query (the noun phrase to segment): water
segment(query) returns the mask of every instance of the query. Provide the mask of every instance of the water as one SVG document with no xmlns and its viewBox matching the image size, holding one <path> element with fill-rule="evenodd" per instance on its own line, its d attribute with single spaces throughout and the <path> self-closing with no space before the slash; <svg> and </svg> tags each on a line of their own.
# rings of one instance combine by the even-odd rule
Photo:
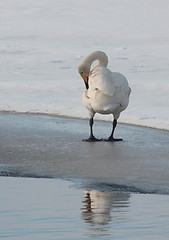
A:
<svg viewBox="0 0 169 240">
<path fill-rule="evenodd" d="M 164 240 L 169 238 L 169 216 L 168 207 L 169 195 L 137 194 L 127 192 L 109 191 L 104 191 L 100 188 L 99 190 L 81 188 L 77 187 L 75 182 L 71 183 L 70 181 L 55 179 L 22 178 L 0 177 L 0 190 L 1 194 L 0 203 L 0 239 L 20 239 L 24 240 L 31 239 L 41 240 L 86 239 L 140 239 L 147 239 L 151 240 L 160 239 Z"/>
</svg>

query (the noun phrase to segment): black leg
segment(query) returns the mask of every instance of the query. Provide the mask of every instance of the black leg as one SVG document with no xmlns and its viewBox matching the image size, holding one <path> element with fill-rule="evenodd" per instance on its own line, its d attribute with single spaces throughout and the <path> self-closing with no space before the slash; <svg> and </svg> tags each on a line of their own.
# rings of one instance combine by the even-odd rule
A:
<svg viewBox="0 0 169 240">
<path fill-rule="evenodd" d="M 112 132 L 110 136 L 107 140 L 108 141 L 121 141 L 124 139 L 117 139 L 112 136 L 114 136 L 114 132 L 117 125 L 117 121 L 118 120 L 114 119 L 113 124 Z"/>
<path fill-rule="evenodd" d="M 99 139 L 95 138 L 94 134 L 93 133 L 93 127 L 94 121 L 92 117 L 89 121 L 90 131 L 90 135 L 88 139 L 84 139 L 83 141 L 87 141 L 92 142 L 96 141 L 100 141 L 103 139 Z"/>
</svg>

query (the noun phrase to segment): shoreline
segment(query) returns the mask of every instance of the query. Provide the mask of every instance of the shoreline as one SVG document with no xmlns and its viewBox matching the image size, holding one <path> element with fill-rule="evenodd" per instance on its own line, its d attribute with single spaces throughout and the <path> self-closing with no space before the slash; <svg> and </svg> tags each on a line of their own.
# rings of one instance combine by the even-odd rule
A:
<svg viewBox="0 0 169 240">
<path fill-rule="evenodd" d="M 46 116 L 60 118 L 72 119 L 79 120 L 87 120 L 88 122 L 89 118 L 87 117 L 78 117 L 70 115 L 59 114 L 43 112 L 31 112 L 27 111 L 25 112 L 21 112 L 13 110 L 10 111 L 6 110 L 0 110 L 0 114 L 7 114 L 30 115 L 35 116 L 37 115 L 42 116 Z M 118 121 L 118 124 L 127 125 L 129 126 L 140 127 L 151 129 L 165 131 L 169 132 L 169 129 L 165 128 L 161 128 L 145 125 L 138 124 L 134 123 L 130 123 L 126 122 Z M 97 119 L 97 116 L 95 120 L 94 118 L 94 121 L 99 122 L 112 122 L 111 120 Z"/>
<path fill-rule="evenodd" d="M 87 179 L 74 178 L 58 177 L 43 176 L 23 175 L 17 175 L 17 173 L 6 173 L 8 175 L 5 175 L 5 173 L 1 173 L 0 174 L 0 179 L 3 179 L 7 178 L 12 179 L 12 178 L 16 179 L 27 180 L 31 179 L 47 180 L 54 180 L 58 181 L 69 182 L 71 186 L 72 186 L 77 189 L 82 190 L 88 189 L 86 190 L 88 191 L 92 191 L 94 190 L 104 192 L 112 192 L 133 194 L 152 195 L 169 196 L 169 193 L 167 192 L 162 192 L 154 190 L 148 190 L 135 187 L 131 185 L 132 186 L 127 185 L 113 184 L 101 182 L 94 182 L 93 180 Z"/>
</svg>

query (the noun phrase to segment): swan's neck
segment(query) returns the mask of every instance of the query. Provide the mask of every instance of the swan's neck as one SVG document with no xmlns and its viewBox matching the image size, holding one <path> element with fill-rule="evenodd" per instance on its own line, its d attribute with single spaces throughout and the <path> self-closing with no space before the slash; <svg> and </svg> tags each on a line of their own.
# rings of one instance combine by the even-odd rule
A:
<svg viewBox="0 0 169 240">
<path fill-rule="evenodd" d="M 88 65 L 89 69 L 90 69 L 92 64 L 94 61 L 98 61 L 97 65 L 95 66 L 103 66 L 107 67 L 108 62 L 108 58 L 106 54 L 105 53 L 100 51 L 95 51 L 97 52 L 94 52 L 86 57 L 84 60 L 85 64 Z"/>
</svg>

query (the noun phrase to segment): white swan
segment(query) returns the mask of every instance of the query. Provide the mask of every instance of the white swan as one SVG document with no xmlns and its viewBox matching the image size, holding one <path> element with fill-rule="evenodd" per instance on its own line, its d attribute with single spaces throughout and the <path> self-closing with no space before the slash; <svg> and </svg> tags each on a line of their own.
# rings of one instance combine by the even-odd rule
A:
<svg viewBox="0 0 169 240">
<path fill-rule="evenodd" d="M 95 51 L 89 55 L 84 58 L 78 67 L 78 71 L 83 79 L 85 83 L 86 88 L 83 95 L 83 102 L 86 107 L 89 111 L 89 115 L 90 119 L 89 121 L 90 127 L 90 135 L 87 141 L 98 141 L 102 139 L 96 139 L 93 134 L 93 120 L 95 113 L 106 114 L 113 114 L 114 118 L 112 131 L 110 137 L 106 140 L 111 141 L 120 141 L 123 139 L 116 139 L 113 137 L 115 128 L 117 124 L 117 120 L 119 117 L 121 112 L 127 108 L 129 101 L 129 97 L 131 90 L 129 86 L 126 78 L 120 73 L 115 72 L 111 72 L 107 67 L 108 59 L 107 55 L 103 52 L 99 51 Z M 97 64 L 93 69 L 91 68 L 92 64 L 95 60 L 99 60 Z"/>
</svg>

